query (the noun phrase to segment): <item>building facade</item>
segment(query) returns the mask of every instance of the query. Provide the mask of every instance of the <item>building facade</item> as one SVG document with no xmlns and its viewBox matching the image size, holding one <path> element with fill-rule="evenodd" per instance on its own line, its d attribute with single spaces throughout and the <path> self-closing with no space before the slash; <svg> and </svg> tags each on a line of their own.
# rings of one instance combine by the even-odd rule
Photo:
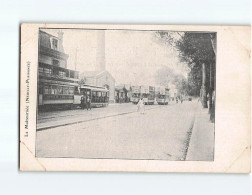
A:
<svg viewBox="0 0 252 195">
<path fill-rule="evenodd" d="M 93 86 L 102 87 L 106 87 L 109 91 L 109 102 L 114 104 L 115 100 L 115 80 L 111 74 L 106 70 L 106 64 L 105 45 L 105 31 L 103 30 L 99 30 L 95 33 L 97 34 L 96 51 L 96 62 L 94 65 L 95 71 L 85 71 L 80 74 L 80 79 L 84 79 L 85 84 Z"/>
<path fill-rule="evenodd" d="M 39 42 L 38 65 L 38 103 L 39 107 L 47 105 L 56 105 L 69 104 L 73 103 L 74 99 L 74 94 L 77 89 L 78 92 L 78 85 L 79 77 L 78 72 L 73 70 L 67 69 L 67 63 L 68 55 L 64 53 L 63 42 L 63 32 L 58 32 L 58 37 L 52 35 L 40 30 L 39 33 Z"/>
</svg>

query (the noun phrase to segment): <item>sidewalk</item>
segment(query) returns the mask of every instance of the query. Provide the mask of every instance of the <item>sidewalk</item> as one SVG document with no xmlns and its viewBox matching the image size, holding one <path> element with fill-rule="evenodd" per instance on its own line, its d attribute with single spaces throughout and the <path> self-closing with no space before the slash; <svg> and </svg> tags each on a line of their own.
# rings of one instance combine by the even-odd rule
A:
<svg viewBox="0 0 252 195">
<path fill-rule="evenodd" d="M 198 103 L 198 108 L 196 114 L 193 128 L 191 137 L 187 154 L 186 159 L 188 161 L 195 161 L 193 160 L 202 161 L 214 161 L 214 143 L 215 145 L 214 137 L 215 133 L 214 132 L 214 123 L 211 123 L 209 119 L 210 119 L 210 115 L 208 113 L 208 109 L 204 108 L 203 109 L 200 103 Z"/>
</svg>

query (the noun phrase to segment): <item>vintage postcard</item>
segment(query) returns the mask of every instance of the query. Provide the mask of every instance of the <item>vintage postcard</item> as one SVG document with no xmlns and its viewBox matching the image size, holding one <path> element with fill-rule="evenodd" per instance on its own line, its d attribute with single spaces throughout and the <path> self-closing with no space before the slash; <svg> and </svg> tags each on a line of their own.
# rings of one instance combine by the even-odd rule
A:
<svg viewBox="0 0 252 195">
<path fill-rule="evenodd" d="M 20 68 L 20 170 L 25 171 L 121 171 L 144 172 L 197 172 L 220 173 L 250 173 L 251 129 L 251 103 L 250 99 L 251 91 L 250 59 L 251 55 L 250 35 L 251 31 L 250 26 L 194 26 L 172 25 L 106 25 L 84 24 L 37 24 L 25 23 L 21 25 Z"/>
</svg>

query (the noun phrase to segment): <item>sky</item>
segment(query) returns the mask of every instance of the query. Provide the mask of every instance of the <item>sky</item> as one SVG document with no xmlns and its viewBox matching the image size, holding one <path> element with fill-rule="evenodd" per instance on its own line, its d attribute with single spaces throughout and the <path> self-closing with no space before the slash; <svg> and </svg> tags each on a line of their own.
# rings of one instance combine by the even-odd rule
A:
<svg viewBox="0 0 252 195">
<path fill-rule="evenodd" d="M 155 75 L 158 69 L 164 66 L 166 66 L 173 69 L 176 73 L 186 75 L 185 65 L 179 62 L 178 54 L 176 50 L 172 47 L 155 38 L 155 31 L 143 31 L 121 30 L 105 30 L 105 56 L 106 70 L 115 78 L 116 84 L 147 85 L 159 85 L 155 81 Z M 63 45 L 65 53 L 69 55 L 67 64 L 67 68 L 75 70 L 75 61 L 76 63 L 76 70 L 80 72 L 87 71 L 91 71 L 95 70 L 96 60 L 97 34 L 97 30 L 67 29 L 62 29 L 63 34 Z M 56 36 L 59 30 L 47 29 L 45 31 Z"/>
</svg>

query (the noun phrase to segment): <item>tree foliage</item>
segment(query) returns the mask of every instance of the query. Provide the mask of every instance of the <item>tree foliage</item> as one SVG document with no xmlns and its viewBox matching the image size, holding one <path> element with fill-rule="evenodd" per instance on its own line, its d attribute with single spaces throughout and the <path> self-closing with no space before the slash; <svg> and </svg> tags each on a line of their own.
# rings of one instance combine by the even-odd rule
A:
<svg viewBox="0 0 252 195">
<path fill-rule="evenodd" d="M 177 89 L 179 94 L 183 94 L 186 95 L 187 93 L 187 83 L 186 79 L 183 75 L 179 74 L 176 74 L 171 68 L 164 66 L 163 67 L 159 69 L 156 73 L 155 78 L 156 83 L 162 86 L 166 86 L 166 87 L 170 84 L 174 85 Z"/>
<path fill-rule="evenodd" d="M 168 44 L 173 47 L 178 51 L 179 55 L 180 61 L 186 63 L 189 69 L 188 76 L 186 83 L 187 89 L 186 91 L 188 95 L 197 96 L 200 94 L 200 90 L 202 79 L 202 64 L 204 63 L 206 66 L 207 75 L 209 78 L 209 70 L 210 64 L 215 64 L 215 60 L 216 34 L 214 33 L 187 32 L 179 32 L 161 31 L 156 32 L 156 37 L 161 40 L 166 44 Z M 209 91 L 209 79 L 207 79 L 207 84 L 206 86 Z M 179 84 L 184 86 L 186 84 L 182 83 L 184 84 Z M 182 79 L 181 82 L 185 82 Z"/>
</svg>

